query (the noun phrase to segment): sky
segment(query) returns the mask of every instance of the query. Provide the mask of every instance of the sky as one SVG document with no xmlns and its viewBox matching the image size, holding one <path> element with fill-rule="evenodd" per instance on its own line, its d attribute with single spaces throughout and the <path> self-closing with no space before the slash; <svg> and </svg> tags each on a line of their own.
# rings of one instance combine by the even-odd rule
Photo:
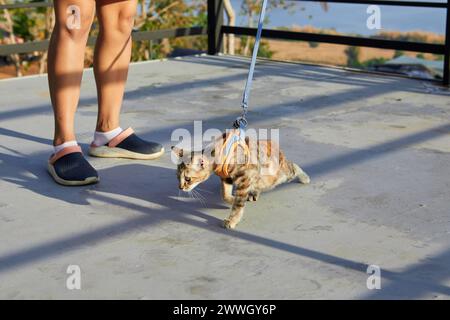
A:
<svg viewBox="0 0 450 320">
<path fill-rule="evenodd" d="M 328 12 L 324 12 L 318 3 L 298 1 L 293 1 L 296 5 L 296 9 L 294 14 L 290 14 L 287 10 L 279 9 L 275 9 L 269 13 L 269 23 L 267 27 L 271 28 L 284 26 L 285 27 L 311 25 L 320 28 L 333 28 L 340 32 L 349 33 L 355 33 L 365 35 L 370 35 L 375 33 L 379 30 L 369 30 L 366 25 L 366 21 L 369 16 L 366 12 L 368 5 L 364 5 L 333 3 L 328 4 L 329 8 Z M 381 12 L 381 26 L 383 30 L 409 31 L 416 30 L 428 31 L 441 34 L 445 34 L 445 9 L 409 8 L 404 7 L 380 6 Z M 232 0 L 233 7 L 238 11 L 243 0 Z M 237 19 L 239 25 L 246 25 L 246 20 L 244 16 Z M 441 2 L 444 0 L 424 0 L 427 2 Z"/>
</svg>

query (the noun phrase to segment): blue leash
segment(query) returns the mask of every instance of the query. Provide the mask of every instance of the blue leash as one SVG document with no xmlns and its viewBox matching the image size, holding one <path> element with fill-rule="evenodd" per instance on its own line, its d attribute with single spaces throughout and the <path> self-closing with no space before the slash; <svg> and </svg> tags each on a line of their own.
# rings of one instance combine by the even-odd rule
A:
<svg viewBox="0 0 450 320">
<path fill-rule="evenodd" d="M 247 80 L 244 91 L 242 102 L 242 108 L 243 110 L 241 116 L 237 118 L 233 125 L 236 129 L 238 128 L 245 129 L 248 123 L 246 117 L 248 110 L 248 103 L 251 86 L 253 79 L 254 71 L 258 52 L 260 43 L 263 24 L 268 0 L 263 0 L 263 1 L 259 18 L 258 28 L 257 32 L 250 66 Z"/>
</svg>

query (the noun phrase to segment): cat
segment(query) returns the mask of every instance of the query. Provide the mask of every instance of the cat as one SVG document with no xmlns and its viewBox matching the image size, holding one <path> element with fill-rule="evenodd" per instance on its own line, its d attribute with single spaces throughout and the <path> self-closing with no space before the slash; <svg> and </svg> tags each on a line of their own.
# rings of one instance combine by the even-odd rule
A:
<svg viewBox="0 0 450 320">
<path fill-rule="evenodd" d="M 215 172 L 221 179 L 221 194 L 224 201 L 231 205 L 231 214 L 224 220 L 223 227 L 230 229 L 235 228 L 242 218 L 246 201 L 256 201 L 261 192 L 269 190 L 283 183 L 292 181 L 297 178 L 301 184 L 310 184 L 310 178 L 298 165 L 286 159 L 276 143 L 270 140 L 262 140 L 245 138 L 245 145 L 240 145 L 241 149 L 247 147 L 248 153 L 235 149 L 224 175 L 223 161 L 224 159 L 217 155 L 223 150 L 224 142 L 228 135 L 224 133 L 222 137 L 216 140 L 207 148 L 201 151 L 191 151 L 187 152 L 180 148 L 172 146 L 172 151 L 178 161 L 177 176 L 180 189 L 188 193 L 201 183 L 205 181 Z M 235 195 L 232 194 L 235 188 Z"/>
</svg>

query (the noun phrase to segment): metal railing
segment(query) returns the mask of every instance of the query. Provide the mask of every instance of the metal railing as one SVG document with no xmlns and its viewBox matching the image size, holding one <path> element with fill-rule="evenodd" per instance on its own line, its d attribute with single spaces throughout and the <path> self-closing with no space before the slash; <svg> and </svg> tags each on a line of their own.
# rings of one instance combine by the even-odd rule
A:
<svg viewBox="0 0 450 320">
<path fill-rule="evenodd" d="M 450 0 L 443 2 L 400 1 L 372 0 L 361 1 L 339 0 L 328 0 L 329 3 L 340 3 L 397 6 L 403 7 L 436 8 L 446 10 L 445 43 L 441 44 L 380 39 L 361 37 L 288 31 L 284 30 L 263 29 L 262 37 L 281 40 L 292 40 L 327 43 L 345 45 L 397 50 L 444 55 L 443 85 L 449 85 L 450 81 Z M 207 0 L 208 8 L 208 28 L 199 27 L 179 28 L 151 31 L 134 31 L 132 36 L 134 41 L 158 40 L 169 38 L 202 35 L 208 35 L 208 53 L 214 55 L 221 51 L 224 34 L 233 34 L 243 36 L 256 36 L 256 28 L 241 27 L 224 25 L 224 9 L 223 0 Z M 43 40 L 17 44 L 0 45 L 0 56 L 18 53 L 28 53 L 36 51 L 47 51 L 49 40 Z M 0 5 L 0 10 L 9 9 L 51 7 L 52 3 L 48 1 L 43 2 L 21 3 Z M 95 38 L 90 38 L 88 43 L 91 45 L 95 42 Z M 318 0 L 303 0 L 301 1 L 318 2 Z"/>
<path fill-rule="evenodd" d="M 441 44 L 380 39 L 350 36 L 311 33 L 269 29 L 264 29 L 262 33 L 262 37 L 281 40 L 295 40 L 313 42 L 319 42 L 344 45 L 408 51 L 436 54 L 444 56 L 444 61 L 443 84 L 448 86 L 450 81 L 450 0 L 446 2 L 397 1 L 369 0 L 365 1 L 335 0 L 329 0 L 326 2 L 333 3 L 364 4 L 371 5 L 382 5 L 406 7 L 431 8 L 438 8 L 446 10 L 445 43 Z M 229 26 L 223 24 L 223 0 L 208 0 L 208 42 L 209 46 L 208 51 L 209 54 L 216 54 L 221 51 L 223 36 L 225 34 L 233 34 L 243 36 L 256 36 L 256 28 Z M 311 2 L 320 2 L 317 0 L 301 0 Z"/>
<path fill-rule="evenodd" d="M 154 41 L 169 38 L 174 38 L 190 36 L 207 35 L 207 28 L 205 27 L 193 26 L 195 27 L 165 29 L 150 31 L 133 31 L 132 36 L 133 41 Z M 31 53 L 37 51 L 47 51 L 49 43 L 49 40 L 42 40 L 40 41 L 32 41 L 23 43 L 0 45 L 0 56 L 15 54 Z M 49 7 L 53 7 L 53 3 L 50 1 L 44 1 L 42 2 L 18 3 L 12 4 L 0 5 L 0 11 L 4 9 L 42 8 Z M 96 37 L 90 37 L 88 40 L 88 45 L 92 45 L 95 44 Z"/>
</svg>

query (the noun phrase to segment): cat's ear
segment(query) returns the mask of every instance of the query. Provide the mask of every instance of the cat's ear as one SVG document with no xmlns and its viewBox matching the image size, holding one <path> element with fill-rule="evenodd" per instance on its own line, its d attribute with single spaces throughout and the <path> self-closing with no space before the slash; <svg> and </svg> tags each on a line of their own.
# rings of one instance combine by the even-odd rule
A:
<svg viewBox="0 0 450 320">
<path fill-rule="evenodd" d="M 175 157 L 182 158 L 183 156 L 183 149 L 181 148 L 175 147 L 177 146 L 172 146 L 171 148 L 172 152 L 177 156 Z"/>
</svg>

